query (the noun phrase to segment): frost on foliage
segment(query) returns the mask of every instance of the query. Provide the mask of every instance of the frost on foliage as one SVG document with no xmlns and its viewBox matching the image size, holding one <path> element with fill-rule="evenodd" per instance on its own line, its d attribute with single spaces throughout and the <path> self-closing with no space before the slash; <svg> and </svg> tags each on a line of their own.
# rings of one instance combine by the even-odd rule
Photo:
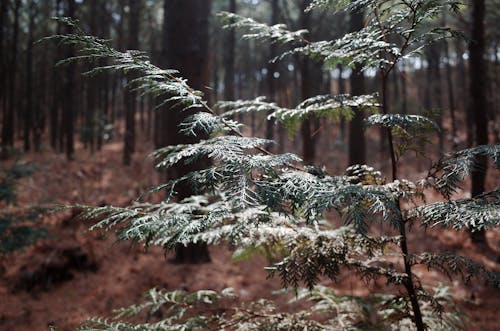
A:
<svg viewBox="0 0 500 331">
<path fill-rule="evenodd" d="M 451 228 L 458 230 L 465 228 L 469 228 L 474 231 L 492 227 L 496 227 L 500 226 L 500 190 L 487 193 L 475 198 L 467 199 L 461 199 L 434 203 L 418 207 L 410 212 L 410 216 L 421 218 L 423 225 L 433 227 L 438 226 Z"/>
<path fill-rule="evenodd" d="M 317 41 L 311 42 L 303 38 L 304 30 L 290 32 L 280 25 L 270 27 L 251 19 L 228 13 L 221 15 L 225 20 L 233 23 L 225 27 L 250 29 L 253 33 L 245 34 L 245 38 L 262 39 L 267 39 L 273 42 L 297 44 L 301 45 L 277 58 L 291 54 L 302 54 L 324 61 L 329 67 L 341 63 L 352 65 L 359 64 L 365 69 L 372 68 L 390 71 L 400 59 L 419 55 L 422 49 L 431 42 L 450 37 L 456 34 L 453 30 L 446 28 L 436 28 L 426 23 L 435 17 L 445 8 L 458 13 L 460 6 L 460 2 L 451 0 L 433 1 L 396 1 L 382 0 L 332 1 L 318 0 L 312 2 L 305 11 L 310 11 L 316 8 L 329 7 L 337 11 L 341 10 L 352 11 L 363 9 L 367 23 L 361 30 L 349 33 L 338 39 L 330 41 Z M 399 40 L 398 44 L 391 40 Z M 391 38 L 397 36 L 403 38 Z"/>
<path fill-rule="evenodd" d="M 217 103 L 216 108 L 224 112 L 219 116 L 226 118 L 239 114 L 246 113 L 263 112 L 268 114 L 267 119 L 276 121 L 283 124 L 293 133 L 303 119 L 314 117 L 319 118 L 326 118 L 334 121 L 338 121 L 342 118 L 351 119 L 354 114 L 354 109 L 361 109 L 375 112 L 379 106 L 375 99 L 375 95 L 369 95 L 353 96 L 345 94 L 339 95 L 319 95 L 305 100 L 294 108 L 289 108 L 279 107 L 277 104 L 265 101 L 265 97 L 259 97 L 253 100 L 224 101 Z"/>
<path fill-rule="evenodd" d="M 133 79 L 128 82 L 128 87 L 142 95 L 148 94 L 160 99 L 158 107 L 170 102 L 174 104 L 182 105 L 183 108 L 201 107 L 204 102 L 202 98 L 204 93 L 193 89 L 188 85 L 187 80 L 179 76 L 177 70 L 167 69 L 162 69 L 152 64 L 144 52 L 131 50 L 123 52 L 118 51 L 111 47 L 108 41 L 92 36 L 86 35 L 71 19 L 65 18 L 57 18 L 63 23 L 71 26 L 75 29 L 75 34 L 55 35 L 41 40 L 55 40 L 65 45 L 74 46 L 78 53 L 75 57 L 68 58 L 60 61 L 59 65 L 83 60 L 92 62 L 96 62 L 101 59 L 106 59 L 112 61 L 112 64 L 104 66 L 97 66 L 85 74 L 90 75 L 95 75 L 102 72 L 117 71 L 128 73 L 134 73 L 137 78 Z"/>
<path fill-rule="evenodd" d="M 270 275 L 278 275 L 285 286 L 305 284 L 325 307 L 334 298 L 325 291 L 314 293 L 314 287 L 324 278 L 338 280 L 343 269 L 353 273 L 365 280 L 380 278 L 397 287 L 406 286 L 411 277 L 403 270 L 401 260 L 406 257 L 412 265 L 422 264 L 447 274 L 460 273 L 466 278 L 479 272 L 491 281 L 494 277 L 472 261 L 444 255 L 402 255 L 401 245 L 405 233 L 395 237 L 375 236 L 370 229 L 372 223 L 385 222 L 400 231 L 411 220 L 420 219 L 425 226 L 479 227 L 498 226 L 498 192 L 487 193 L 474 199 L 440 202 L 403 211 L 401 202 L 412 202 L 423 193 L 421 186 L 403 178 L 388 183 L 376 169 L 361 165 L 349 167 L 343 175 L 335 176 L 320 168 L 300 166 L 300 158 L 292 154 L 273 155 L 264 149 L 271 141 L 254 137 L 243 137 L 234 115 L 260 111 L 279 122 L 295 125 L 308 116 L 321 116 L 335 119 L 352 116 L 352 108 L 378 108 L 373 96 L 318 96 L 306 100 L 293 109 L 283 108 L 262 98 L 246 101 L 221 102 L 217 106 L 218 114 L 203 101 L 201 93 L 192 89 L 176 71 L 157 68 L 139 51 L 119 52 L 109 47 L 106 42 L 80 33 L 53 37 L 63 43 L 76 46 L 80 52 L 77 57 L 63 61 L 110 59 L 113 64 L 91 70 L 90 74 L 111 70 L 134 72 L 136 78 L 130 82 L 131 88 L 162 98 L 162 102 L 180 103 L 185 107 L 203 107 L 204 112 L 189 116 L 180 126 L 182 132 L 207 138 L 196 143 L 164 147 L 155 152 L 159 168 L 183 165 L 201 158 L 211 159 L 211 165 L 156 187 L 151 191 L 167 190 L 167 200 L 158 204 L 139 203 L 126 207 L 81 207 L 83 218 L 97 221 L 91 229 L 115 230 L 119 240 L 132 240 L 169 249 L 179 245 L 202 242 L 213 244 L 227 242 L 236 248 L 235 258 L 243 258 L 255 252 L 265 252 L 272 261 Z M 338 329 L 340 325 L 354 330 L 372 327 L 374 321 L 382 329 L 411 329 L 409 303 L 406 295 L 395 296 L 382 302 L 370 298 L 382 309 L 377 317 L 360 314 L 344 319 L 339 311 L 324 323 L 311 320 L 309 310 L 292 314 L 279 312 L 272 302 L 261 301 L 224 310 L 214 309 L 222 296 L 213 290 L 194 293 L 152 291 L 144 304 L 120 311 L 114 320 L 94 319 L 86 330 L 202 330 L 207 329 L 260 330 L 265 327 L 273 330 Z M 292 44 L 296 52 L 318 57 L 328 62 L 340 61 L 389 71 L 398 60 L 416 51 L 425 44 L 425 38 L 441 32 L 423 26 L 427 19 L 440 12 L 442 4 L 452 5 L 452 1 L 359 1 L 338 1 L 339 9 L 365 8 L 368 16 L 366 27 L 335 41 L 310 42 L 304 39 L 305 30 L 290 32 L 283 25 L 269 26 L 229 13 L 222 14 L 229 26 L 246 29 L 248 38 L 267 39 L 273 42 Z M 480 165 L 475 158 L 490 156 L 498 168 L 500 148 L 496 145 L 479 147 L 455 153 L 441 160 L 432 170 L 427 181 L 449 197 L 461 180 Z M 367 124 L 384 126 L 411 140 L 415 131 L 435 126 L 423 116 L 387 114 L 368 117 Z M 425 291 L 416 275 L 412 275 L 426 324 L 440 330 L 430 312 L 438 306 L 437 299 Z M 140 324 L 121 320 L 144 310 L 152 311 L 155 316 L 160 306 L 166 311 L 158 321 Z M 181 201 L 173 201 L 176 186 L 183 181 L 190 183 L 197 194 Z M 333 230 L 331 219 L 342 220 L 344 225 Z M 328 1 L 314 1 L 310 8 L 324 5 Z"/>
<path fill-rule="evenodd" d="M 252 39 L 263 40 L 273 42 L 277 42 L 285 44 L 287 43 L 300 42 L 303 40 L 303 36 L 308 32 L 307 30 L 289 31 L 284 24 L 278 24 L 271 26 L 258 22 L 253 19 L 245 17 L 229 12 L 222 12 L 217 15 L 225 24 L 224 28 L 238 28 L 249 32 L 243 35 L 243 38 L 248 39 Z"/>
<path fill-rule="evenodd" d="M 182 134 L 194 136 L 199 136 L 212 135 L 218 133 L 225 133 L 233 131 L 239 132 L 242 125 L 236 121 L 230 119 L 226 119 L 220 116 L 217 116 L 207 112 L 198 112 L 189 116 L 179 125 L 179 133 Z"/>
<path fill-rule="evenodd" d="M 484 171 L 484 165 L 481 161 L 481 158 L 491 158 L 496 169 L 500 169 L 500 145 L 482 145 L 449 154 L 439 160 L 431 169 L 429 173 L 429 179 L 434 187 L 446 197 L 449 199 L 454 192 L 461 187 L 461 183 L 474 171 Z"/>
<path fill-rule="evenodd" d="M 408 136 L 412 136 L 411 132 L 422 130 L 427 130 L 432 129 L 439 130 L 439 129 L 436 123 L 426 117 L 419 115 L 390 114 L 375 114 L 370 116 L 366 120 L 366 124 L 369 126 L 374 126 L 376 125 L 391 129 L 395 128 L 399 129 L 399 132 L 402 132 Z"/>
</svg>

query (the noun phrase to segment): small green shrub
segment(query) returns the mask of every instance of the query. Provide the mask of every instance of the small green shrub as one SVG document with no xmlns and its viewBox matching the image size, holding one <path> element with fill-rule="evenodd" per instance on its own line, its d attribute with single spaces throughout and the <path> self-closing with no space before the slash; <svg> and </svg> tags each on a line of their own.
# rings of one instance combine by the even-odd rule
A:
<svg viewBox="0 0 500 331">
<path fill-rule="evenodd" d="M 209 107 L 201 92 L 193 90 L 175 70 L 163 70 L 154 65 L 138 51 L 118 52 L 104 41 L 87 35 L 80 31 L 75 34 L 51 37 L 80 49 L 80 55 L 61 63 L 84 59 L 110 58 L 114 64 L 91 70 L 88 75 L 107 70 L 134 72 L 137 77 L 128 84 L 135 90 L 160 98 L 162 105 L 170 101 L 201 110 L 185 120 L 180 129 L 183 134 L 208 134 L 209 138 L 194 144 L 170 146 L 157 150 L 154 154 L 160 168 L 189 163 L 204 156 L 212 160 L 211 165 L 153 189 L 167 191 L 167 199 L 159 204 L 139 203 L 126 207 L 83 207 L 82 218 L 98 220 L 91 229 L 115 230 L 120 240 L 131 240 L 173 249 L 176 245 L 203 242 L 210 244 L 228 243 L 237 248 L 235 256 L 242 257 L 258 251 L 270 254 L 274 261 L 268 268 L 270 275 L 280 277 L 284 287 L 296 288 L 298 299 L 310 300 L 312 307 L 295 313 L 280 312 L 274 302 L 264 300 L 248 303 L 235 302 L 232 307 L 217 305 L 235 294 L 230 291 L 200 291 L 191 294 L 150 290 L 144 303 L 121 310 L 111 319 L 93 319 L 83 325 L 80 330 L 194 330 L 217 329 L 250 330 L 420 330 L 426 329 L 453 330 L 465 328 L 446 288 L 428 288 L 413 271 L 416 266 L 432 268 L 451 276 L 462 275 L 467 282 L 476 277 L 500 288 L 498 276 L 469 258 L 436 252 L 411 253 L 408 247 L 409 231 L 423 231 L 430 227 L 481 229 L 498 226 L 500 222 L 500 193 L 498 189 L 475 198 L 453 200 L 452 195 L 471 172 L 478 170 L 477 157 L 491 157 L 497 170 L 500 166 L 500 145 L 481 146 L 445 155 L 430 168 L 427 176 L 416 182 L 398 177 L 398 162 L 405 152 L 413 150 L 415 138 L 436 128 L 432 121 L 422 116 L 390 114 L 386 100 L 387 77 L 401 59 L 416 56 L 429 41 L 454 36 L 454 31 L 426 24 L 444 10 L 458 10 L 460 4 L 455 1 L 414 0 L 408 1 L 318 1 L 313 1 L 308 10 L 333 4 L 334 10 L 365 10 L 368 22 L 362 30 L 350 33 L 336 40 L 313 42 L 304 39 L 305 31 L 290 32 L 282 25 L 269 26 L 229 13 L 221 14 L 231 27 L 250 30 L 245 38 L 264 39 L 291 45 L 293 49 L 286 53 L 312 56 L 332 66 L 339 62 L 349 65 L 359 65 L 379 71 L 383 93 L 379 96 L 318 96 L 304 101 L 291 110 L 261 99 L 218 103 L 219 112 Z M 298 156 L 291 154 L 272 154 L 264 148 L 273 141 L 242 135 L 242 124 L 234 120 L 234 114 L 258 111 L 272 113 L 269 117 L 294 129 L 303 118 L 318 116 L 333 118 L 352 116 L 352 112 L 360 108 L 380 112 L 368 116 L 366 124 L 386 128 L 391 152 L 392 177 L 389 181 L 373 168 L 363 165 L 353 166 L 341 174 L 331 175 L 321 168 L 304 166 Z M 364 280 L 383 279 L 387 284 L 386 291 L 363 298 L 338 295 L 319 283 L 326 278 L 337 281 L 344 270 Z M 201 195 L 174 202 L 176 185 L 188 181 Z M 155 322 L 133 323 L 127 318 L 147 310 Z M 433 189 L 445 198 L 443 202 L 425 203 L 426 189 Z M 393 229 L 384 236 L 370 230 L 381 222 L 387 224 Z M 344 226 L 334 227 L 332 217 L 344 222 Z M 323 318 L 315 318 L 320 311 Z"/>
</svg>

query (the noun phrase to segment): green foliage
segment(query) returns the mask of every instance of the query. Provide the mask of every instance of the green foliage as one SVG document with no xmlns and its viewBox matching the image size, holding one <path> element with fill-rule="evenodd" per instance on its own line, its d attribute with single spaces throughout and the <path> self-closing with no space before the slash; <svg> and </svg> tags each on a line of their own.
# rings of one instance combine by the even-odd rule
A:
<svg viewBox="0 0 500 331">
<path fill-rule="evenodd" d="M 253 100 L 243 100 L 218 102 L 216 107 L 225 112 L 220 116 L 224 118 L 237 114 L 255 112 L 268 112 L 268 120 L 273 120 L 284 125 L 288 129 L 291 134 L 295 133 L 300 124 L 304 119 L 313 117 L 329 119 L 333 121 L 338 121 L 342 118 L 350 120 L 354 115 L 354 109 L 376 112 L 378 105 L 373 95 L 352 96 L 345 94 L 339 95 L 320 95 L 306 99 L 292 109 L 280 107 L 273 103 L 267 103 L 263 97 L 259 97 Z"/>
<path fill-rule="evenodd" d="M 222 12 L 217 15 L 220 18 L 222 22 L 226 23 L 225 28 L 233 28 L 244 29 L 250 32 L 243 35 L 243 39 L 255 39 L 286 44 L 287 43 L 294 43 L 301 42 L 305 39 L 303 37 L 308 31 L 304 29 L 292 32 L 287 30 L 286 25 L 282 24 L 279 24 L 271 26 L 258 22 L 251 18 L 243 17 L 233 13 L 227 12 Z"/>
<path fill-rule="evenodd" d="M 0 255 L 15 252 L 33 244 L 37 241 L 48 236 L 48 231 L 41 225 L 40 216 L 45 212 L 42 210 L 32 208 L 34 209 L 20 210 L 13 212 L 4 212 L 0 213 Z"/>
<path fill-rule="evenodd" d="M 17 200 L 17 196 L 15 186 L 18 179 L 31 176 L 35 170 L 32 164 L 27 163 L 25 162 L 17 161 L 8 169 L 2 169 L 3 174 L 0 180 L 0 201 L 5 201 L 9 203 L 13 203 Z"/>
<path fill-rule="evenodd" d="M 500 168 L 500 145 L 482 145 L 449 154 L 438 161 L 429 171 L 429 178 L 433 183 L 433 187 L 449 199 L 453 193 L 459 189 L 462 182 L 474 171 L 484 171 L 483 167 L 478 158 L 491 158 L 496 169 Z"/>
<path fill-rule="evenodd" d="M 330 1 L 321 0 L 311 2 L 306 11 L 327 6 L 335 11 L 344 10 L 348 11 L 363 10 L 367 23 L 363 29 L 346 34 L 342 37 L 334 40 L 312 42 L 303 38 L 304 30 L 293 32 L 286 30 L 284 26 L 274 27 L 267 27 L 251 19 L 228 13 L 223 13 L 222 18 L 236 21 L 227 27 L 242 28 L 254 32 L 245 36 L 245 38 L 262 39 L 268 39 L 285 44 L 294 44 L 298 43 L 302 45 L 284 54 L 278 58 L 292 54 L 301 54 L 321 60 L 333 68 L 337 63 L 342 63 L 352 66 L 359 63 L 365 69 L 371 68 L 390 71 L 399 60 L 421 54 L 421 50 L 430 43 L 445 38 L 459 35 L 456 31 L 442 27 L 436 28 L 426 24 L 440 13 L 444 8 L 456 12 L 460 9 L 461 2 L 452 0 L 440 0 L 435 1 L 423 0 L 400 1 L 384 0 Z"/>
<path fill-rule="evenodd" d="M 0 254 L 7 254 L 22 249 L 27 246 L 31 245 L 38 240 L 44 238 L 48 235 L 47 231 L 40 223 L 39 216 L 46 212 L 41 209 L 35 208 L 29 208 L 27 209 L 18 209 L 7 212 L 6 211 L 0 212 Z M 21 178 L 30 176 L 35 172 L 35 167 L 29 163 L 20 161 L 16 161 L 9 169 L 3 169 L 3 176 L 0 181 L 0 201 L 5 201 L 8 203 L 15 203 L 17 199 L 16 188 L 16 181 Z"/>
<path fill-rule="evenodd" d="M 93 319 L 81 330 L 194 330 L 214 328 L 240 330 L 312 330 L 410 329 L 421 319 L 429 328 L 451 330 L 463 328 L 446 291 L 439 289 L 427 289 L 412 271 L 414 265 L 424 265 L 450 276 L 460 274 L 466 282 L 473 276 L 482 276 L 498 288 L 498 277 L 475 262 L 463 257 L 431 253 L 411 254 L 407 246 L 409 224 L 419 222 L 424 227 L 439 225 L 456 229 L 498 226 L 500 208 L 498 190 L 472 199 L 450 200 L 452 194 L 469 173 L 477 168 L 476 158 L 490 156 L 499 168 L 499 146 L 482 146 L 445 156 L 433 166 L 427 177 L 416 183 L 403 179 L 386 180 L 373 168 L 363 165 L 350 166 L 342 175 L 331 175 L 321 168 L 302 166 L 300 158 L 292 154 L 275 155 L 264 149 L 271 141 L 255 137 L 243 137 L 240 123 L 231 118 L 236 114 L 265 111 L 270 118 L 294 128 L 300 120 L 313 115 L 334 118 L 352 117 L 352 108 L 376 109 L 379 105 L 372 96 L 317 96 L 304 101 L 293 109 L 285 109 L 262 98 L 246 101 L 221 102 L 217 106 L 220 114 L 208 106 L 199 92 L 192 90 L 174 70 L 162 70 L 152 65 L 142 52 L 115 52 L 104 41 L 79 33 L 52 37 L 80 49 L 81 55 L 64 61 L 107 58 L 114 61 L 113 65 L 92 69 L 90 74 L 108 70 L 134 71 L 137 75 L 130 87 L 160 97 L 160 104 L 174 100 L 188 107 L 197 107 L 204 111 L 189 117 L 179 129 L 186 134 L 209 136 L 197 143 L 163 147 L 153 154 L 161 168 L 190 163 L 200 158 L 210 158 L 211 165 L 154 188 L 152 192 L 167 190 L 167 200 L 157 204 L 137 203 L 128 207 L 82 207 L 82 218 L 96 220 L 91 229 L 115 230 L 119 240 L 130 240 L 171 249 L 177 245 L 201 242 L 210 244 L 229 243 L 236 248 L 235 258 L 245 257 L 254 252 L 262 252 L 273 260 L 268 272 L 279 277 L 285 287 L 305 285 L 310 290 L 298 298 L 314 301 L 314 310 L 307 309 L 294 313 L 282 313 L 269 301 L 240 304 L 231 309 L 210 309 L 231 292 L 200 291 L 193 294 L 152 290 L 144 304 L 119 311 L 114 319 Z M 451 34 L 448 30 L 427 28 L 424 23 L 445 8 L 457 9 L 456 1 L 377 1 L 362 0 L 336 2 L 339 9 L 356 10 L 363 7 L 368 17 L 367 24 L 362 30 L 333 41 L 309 42 L 303 38 L 305 31 L 289 32 L 281 25 L 270 27 L 250 19 L 227 13 L 221 14 L 230 26 L 250 30 L 246 37 L 302 45 L 290 52 L 318 57 L 327 62 L 337 61 L 377 68 L 386 75 L 400 59 L 417 53 L 430 37 L 442 38 Z M 350 272 L 364 280 L 382 279 L 399 291 L 398 295 L 381 294 L 362 298 L 336 296 L 332 290 L 318 286 L 323 278 L 338 280 L 342 272 Z M 376 114 L 367 118 L 367 125 L 378 125 L 391 129 L 404 143 L 400 155 L 418 135 L 436 125 L 430 120 L 419 115 Z M 157 321 L 143 324 L 125 321 L 128 317 L 149 309 L 149 316 L 155 315 L 163 305 L 166 311 Z M 197 194 L 181 201 L 175 201 L 175 188 L 182 182 L 188 182 Z M 432 186 L 449 200 L 426 205 L 423 191 Z M 373 233 L 371 224 L 388 223 L 399 235 L 381 236 Z M 327 311 L 330 316 L 318 323 L 311 312 Z M 308 9 L 326 5 L 328 1 L 314 1 Z M 344 225 L 333 228 L 333 219 L 342 220 Z"/>
</svg>

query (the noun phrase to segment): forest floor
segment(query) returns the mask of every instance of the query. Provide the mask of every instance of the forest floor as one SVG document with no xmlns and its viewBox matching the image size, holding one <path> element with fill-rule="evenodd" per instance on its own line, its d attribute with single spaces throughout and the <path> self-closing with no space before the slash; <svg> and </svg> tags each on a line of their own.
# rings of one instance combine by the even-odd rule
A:
<svg viewBox="0 0 500 331">
<path fill-rule="evenodd" d="M 266 280 L 265 261 L 259 257 L 243 262 L 231 262 L 231 252 L 225 247 L 210 247 L 212 262 L 200 265 L 174 265 L 160 248 L 145 249 L 126 243 L 115 244 L 112 234 L 106 237 L 97 232 L 85 233 L 88 224 L 74 218 L 70 211 L 44 217 L 43 221 L 50 231 L 51 236 L 22 251 L 4 257 L 0 267 L 0 330 L 11 331 L 48 330 L 50 325 L 56 325 L 63 330 L 72 330 L 88 316 L 108 316 L 112 309 L 130 305 L 139 302 L 146 291 L 154 287 L 171 290 L 180 288 L 188 290 L 234 288 L 243 300 L 274 296 L 271 292 L 280 288 L 279 279 Z M 32 163 L 38 169 L 33 175 L 18 181 L 18 201 L 16 207 L 0 205 L 5 210 L 25 207 L 43 203 L 103 205 L 108 204 L 125 206 L 151 185 L 158 182 L 158 175 L 153 169 L 152 161 L 146 157 L 153 147 L 145 143 L 139 143 L 132 166 L 122 166 L 122 145 L 118 143 L 107 143 L 102 150 L 91 155 L 79 145 L 73 162 L 68 163 L 62 155 L 48 151 L 25 154 L 22 159 Z M 500 297 L 498 291 L 473 280 L 472 285 L 465 285 L 460 281 L 452 280 L 434 271 L 416 270 L 428 285 L 444 284 L 450 287 L 461 308 L 470 319 L 471 330 L 499 330 L 500 320 Z M 418 231 L 410 233 L 411 250 L 447 251 L 468 256 L 483 263 L 492 270 L 499 271 L 500 235 L 499 231 L 488 231 L 487 237 L 492 250 L 485 252 L 471 244 L 466 233 L 439 230 Z M 346 274 L 338 284 L 327 283 L 345 294 L 361 294 L 385 286 L 376 282 L 367 286 Z M 346 156 L 340 153 L 334 157 L 338 160 Z"/>
</svg>

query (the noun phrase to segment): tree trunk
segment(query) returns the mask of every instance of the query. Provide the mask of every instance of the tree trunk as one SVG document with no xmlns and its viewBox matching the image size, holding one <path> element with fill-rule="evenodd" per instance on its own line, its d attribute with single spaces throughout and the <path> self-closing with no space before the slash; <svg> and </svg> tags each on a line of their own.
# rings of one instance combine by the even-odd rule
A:
<svg viewBox="0 0 500 331">
<path fill-rule="evenodd" d="M 358 164 L 366 164 L 366 144 L 363 127 L 364 115 L 363 111 L 360 109 L 354 109 L 355 114 L 349 125 L 349 165 Z M 351 94 L 355 96 L 365 94 L 365 83 L 363 74 L 360 65 L 356 65 L 353 70 L 350 77 L 351 89 Z M 357 31 L 363 28 L 364 24 L 363 13 L 360 11 L 355 11 L 350 13 L 350 31 Z M 381 146 L 384 145 L 383 141 L 383 137 L 381 137 Z"/>
<path fill-rule="evenodd" d="M 124 146 L 123 163 L 126 165 L 130 165 L 132 156 L 135 150 L 136 133 L 135 126 L 136 100 L 136 93 L 133 91 L 127 90 L 124 95 L 125 113 L 126 124 L 124 140 Z M 132 50 L 137 50 L 139 47 L 139 37 L 140 5 L 140 0 L 129 0 L 129 33 L 128 48 Z M 134 77 L 133 73 L 128 75 L 128 80 L 132 80 Z"/>
<path fill-rule="evenodd" d="M 224 71 L 224 99 L 228 101 L 235 99 L 234 79 L 235 75 L 235 57 L 236 37 L 235 30 L 236 29 L 232 28 L 226 31 L 226 39 L 223 51 Z M 236 13 L 236 0 L 229 0 L 229 6 L 228 10 L 232 13 Z"/>
<path fill-rule="evenodd" d="M 485 0 L 472 0 L 472 12 L 471 39 L 469 43 L 470 65 L 469 64 L 470 86 L 470 112 L 474 117 L 475 127 L 476 145 L 483 145 L 488 144 L 487 106 L 486 91 L 487 83 L 486 64 L 484 59 L 485 51 L 485 34 L 484 30 L 485 4 Z M 481 170 L 472 172 L 471 181 L 472 179 L 471 196 L 475 197 L 483 193 L 485 189 L 485 182 L 487 165 L 485 157 L 480 157 L 479 160 Z M 471 238 L 474 243 L 482 244 L 486 244 L 485 230 L 471 232 Z"/>
<path fill-rule="evenodd" d="M 346 93 L 345 81 L 342 76 L 343 72 L 343 65 L 338 63 L 337 67 L 338 73 L 338 78 L 337 82 L 338 88 L 338 92 L 336 92 L 340 95 Z M 339 124 L 340 130 L 340 134 L 338 139 L 337 139 L 339 143 L 343 146 L 345 146 L 346 134 L 346 118 L 342 117 Z"/>
<path fill-rule="evenodd" d="M 19 13 L 22 1 L 20 0 L 15 1 L 14 13 L 13 34 L 11 46 L 11 54 L 9 66 L 9 86 L 8 102 L 7 106 L 4 110 L 2 133 L 2 157 L 8 157 L 14 145 L 14 127 L 15 123 L 14 118 L 14 107 L 19 106 L 15 101 L 16 72 L 18 53 L 17 55 L 18 49 Z"/>
<path fill-rule="evenodd" d="M 273 76 L 277 69 L 277 65 L 275 61 L 269 61 L 267 65 L 267 71 L 268 93 L 269 101 L 276 102 L 276 91 L 277 79 Z M 270 140 L 274 140 L 274 127 L 275 123 L 274 119 L 267 119 L 267 116 L 272 112 L 266 113 L 266 139 Z M 278 19 L 279 11 L 278 0 L 271 0 L 271 20 L 270 24 L 274 25 L 278 24 Z M 277 56 L 276 44 L 271 43 L 269 47 L 269 59 L 272 59 Z M 273 147 L 273 144 L 268 144 L 266 147 L 267 150 L 271 151 Z"/>
<path fill-rule="evenodd" d="M 164 4 L 163 57 L 164 67 L 174 68 L 180 71 L 182 76 L 188 80 L 191 87 L 202 91 L 209 80 L 208 55 L 208 35 L 209 27 L 208 18 L 212 2 L 208 0 L 165 0 Z M 181 111 L 178 106 L 170 105 L 169 109 L 164 110 L 159 117 L 161 121 L 161 135 L 159 140 L 160 146 L 192 143 L 196 142 L 196 138 L 184 136 L 178 133 L 178 126 L 181 121 L 194 112 L 194 110 Z M 206 244 L 200 243 L 185 247 L 180 245 L 176 249 L 175 263 L 201 263 L 211 261 Z M 169 172 L 169 178 L 177 178 L 200 168 L 203 164 L 190 164 L 172 168 Z M 189 185 L 185 184 L 176 188 L 179 201 L 191 195 L 193 191 Z"/>
<path fill-rule="evenodd" d="M 28 30 L 28 34 L 26 58 L 26 102 L 24 116 L 24 151 L 29 151 L 31 147 L 31 139 L 30 135 L 32 130 L 33 120 L 33 82 L 32 78 L 33 74 L 33 56 L 34 28 L 35 28 L 34 23 L 36 13 L 35 12 L 36 3 L 32 0 L 28 4 L 29 17 Z"/>
<path fill-rule="evenodd" d="M 75 102 L 74 94 L 75 86 L 75 64 L 68 64 L 66 68 L 66 77 L 64 89 L 64 104 L 62 118 L 62 126 L 64 127 L 65 143 L 65 149 L 67 160 L 73 160 L 74 154 L 74 122 L 75 118 L 74 114 Z M 76 8 L 75 0 L 67 0 L 66 16 L 73 18 L 75 17 Z M 66 58 L 74 57 L 75 53 L 73 47 L 67 45 Z M 66 29 L 66 33 L 72 33 L 72 29 L 69 25 Z"/>
<path fill-rule="evenodd" d="M 299 68 L 301 76 L 301 94 L 302 100 L 315 96 L 321 89 L 322 85 L 322 73 L 321 66 L 312 62 L 308 57 L 304 57 L 299 60 Z M 302 148 L 302 157 L 305 164 L 312 164 L 314 161 L 316 152 L 317 130 L 320 124 L 312 118 L 305 118 L 302 122 L 301 126 Z M 301 12 L 299 19 L 300 28 L 311 29 L 311 14 L 303 11 L 308 7 L 309 1 L 302 1 L 300 6 Z"/>
<path fill-rule="evenodd" d="M 0 5 L 0 106 L 2 109 L 2 115 L 5 110 L 5 89 L 4 91 L 5 83 L 5 79 L 6 65 L 5 61 L 6 55 L 4 44 L 4 31 L 6 23 L 7 14 L 8 0 L 1 0 Z"/>
</svg>

